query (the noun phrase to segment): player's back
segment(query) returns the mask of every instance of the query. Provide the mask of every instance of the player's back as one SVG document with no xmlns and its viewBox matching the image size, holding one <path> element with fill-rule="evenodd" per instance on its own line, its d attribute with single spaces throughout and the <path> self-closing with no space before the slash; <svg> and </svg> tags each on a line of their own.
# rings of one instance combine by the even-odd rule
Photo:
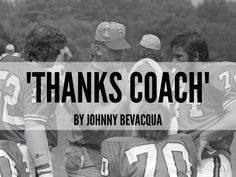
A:
<svg viewBox="0 0 236 177">
<path fill-rule="evenodd" d="M 34 78 L 30 83 L 27 83 L 26 76 L 26 71 L 30 72 L 37 71 L 45 71 L 31 64 L 27 63 L 20 63 L 4 62 L 0 64 L 0 124 L 0 128 L 1 132 L 0 135 L 0 139 L 5 139 L 20 143 L 25 143 L 24 132 L 24 122 L 27 118 L 32 117 L 36 119 L 45 121 L 46 115 L 52 115 L 49 110 L 51 108 L 47 104 L 41 103 L 36 103 L 36 93 L 35 95 L 36 87 L 36 83 Z M 49 109 L 42 109 L 43 106 Z"/>
<path fill-rule="evenodd" d="M 102 168 L 101 170 L 102 176 L 117 177 L 177 177 L 196 176 L 196 157 L 195 148 L 191 138 L 189 136 L 182 134 L 172 135 L 163 140 L 159 142 L 154 141 L 136 137 L 118 137 L 110 138 L 106 140 L 102 143 Z"/>
</svg>

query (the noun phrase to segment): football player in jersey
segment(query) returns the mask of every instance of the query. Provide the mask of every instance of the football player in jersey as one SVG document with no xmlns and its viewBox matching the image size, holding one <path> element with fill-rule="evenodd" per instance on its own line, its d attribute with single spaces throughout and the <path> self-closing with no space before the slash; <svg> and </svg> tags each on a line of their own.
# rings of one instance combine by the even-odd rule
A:
<svg viewBox="0 0 236 177">
<path fill-rule="evenodd" d="M 19 148 L 15 142 L 6 140 L 0 140 L 0 177 L 29 177 L 30 175 L 29 170 L 27 167 L 26 161 L 25 160 Z"/>
<path fill-rule="evenodd" d="M 150 127 L 139 127 L 136 131 L 136 137 L 116 137 L 110 138 L 102 142 L 102 165 L 101 172 L 102 176 L 117 177 L 157 177 L 161 176 L 172 177 L 196 176 L 196 156 L 195 147 L 191 137 L 183 134 L 169 135 L 169 130 L 171 122 L 170 115 L 170 106 L 166 100 L 162 103 L 148 103 L 144 101 L 137 103 L 130 103 L 130 109 L 132 114 L 157 114 L 161 115 L 162 125 L 160 130 L 150 130 Z M 149 58 L 145 58 L 137 62 L 133 67 L 130 72 L 138 71 L 143 74 L 153 71 L 157 76 L 162 76 L 163 70 L 155 61 Z M 136 83 L 136 91 L 142 92 L 144 88 L 143 84 Z"/>
<path fill-rule="evenodd" d="M 236 127 L 235 123 L 236 107 L 236 65 L 228 62 L 214 63 L 209 63 L 209 53 L 207 44 L 202 36 L 195 32 L 186 32 L 175 37 L 171 42 L 171 47 L 173 56 L 173 60 L 178 68 L 187 72 L 191 71 L 200 72 L 209 72 L 209 84 L 203 84 L 202 91 L 202 102 L 198 103 L 195 99 L 192 104 L 188 101 L 180 104 L 176 103 L 176 115 L 178 119 L 179 126 L 179 130 L 191 135 L 196 145 L 199 160 L 201 160 L 198 172 L 198 177 L 211 177 L 215 176 L 226 177 L 231 177 L 232 173 L 230 159 L 230 148 L 234 135 L 234 131 Z M 188 90 L 188 84 L 186 84 L 184 89 Z M 184 64 L 179 62 L 189 62 Z"/>
<path fill-rule="evenodd" d="M 1 96 L 0 103 L 0 115 L 1 121 L 0 126 L 1 130 L 0 139 L 4 139 L 16 142 L 22 144 L 26 144 L 30 155 L 37 172 L 40 177 L 51 177 L 53 176 L 47 137 L 46 138 L 45 124 L 50 120 L 54 113 L 57 104 L 46 104 L 46 84 L 42 80 L 41 87 L 41 102 L 36 102 L 36 83 L 35 79 L 31 79 L 31 83 L 27 83 L 26 75 L 26 71 L 46 72 L 47 70 L 41 67 L 51 67 L 60 53 L 60 51 L 66 44 L 66 36 L 62 30 L 54 26 L 38 24 L 27 36 L 26 35 L 23 56 L 28 62 L 14 64 L 9 62 L 1 63 L 0 68 L 1 75 L 0 96 Z M 45 66 L 40 62 L 48 62 Z M 22 152 L 25 157 L 28 152 Z"/>
<path fill-rule="evenodd" d="M 148 130 L 148 128 L 137 130 L 137 137 L 116 137 L 110 138 L 102 142 L 101 150 L 102 156 L 102 165 L 101 172 L 102 176 L 107 177 L 160 177 L 158 176 L 167 177 L 183 177 L 187 176 L 192 177 L 196 177 L 196 166 L 197 159 L 194 144 L 190 136 L 184 134 L 168 135 L 168 129 L 170 122 L 169 110 L 164 104 L 156 103 L 151 104 L 149 103 L 142 103 L 138 105 L 136 103 L 132 110 L 132 113 L 147 114 L 160 114 L 163 122 L 162 127 L 167 130 Z"/>
</svg>

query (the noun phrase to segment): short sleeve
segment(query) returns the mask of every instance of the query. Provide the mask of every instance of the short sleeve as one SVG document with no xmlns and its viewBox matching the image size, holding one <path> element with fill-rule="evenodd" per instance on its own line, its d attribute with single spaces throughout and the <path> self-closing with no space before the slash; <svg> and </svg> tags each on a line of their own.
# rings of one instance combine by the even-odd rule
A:
<svg viewBox="0 0 236 177">
<path fill-rule="evenodd" d="M 222 106 L 224 110 L 231 104 L 234 102 L 236 102 L 236 65 L 232 64 L 233 65 L 228 65 L 223 67 L 219 69 L 214 73 L 212 75 L 211 83 L 213 86 L 218 92 L 216 92 L 223 96 L 221 98 L 224 100 L 219 100 L 222 102 Z M 217 97 L 220 95 L 216 95 Z"/>
<path fill-rule="evenodd" d="M 56 107 L 56 103 L 50 102 L 47 103 L 46 97 L 47 98 L 46 86 L 43 84 L 42 83 L 41 92 L 41 102 L 37 102 L 36 99 L 36 84 L 34 83 L 31 84 L 26 84 L 23 101 L 24 117 L 25 120 L 33 120 L 46 122 L 49 118 L 53 117 Z"/>
</svg>

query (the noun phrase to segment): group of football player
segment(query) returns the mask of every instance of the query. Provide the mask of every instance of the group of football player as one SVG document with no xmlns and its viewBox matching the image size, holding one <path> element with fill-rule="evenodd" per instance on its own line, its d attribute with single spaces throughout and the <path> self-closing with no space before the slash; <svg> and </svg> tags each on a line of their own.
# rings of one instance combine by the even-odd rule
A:
<svg viewBox="0 0 236 177">
<path fill-rule="evenodd" d="M 145 128 L 137 128 L 130 130 L 106 130 L 106 126 L 100 130 L 94 129 L 83 130 L 73 129 L 69 130 L 67 136 L 68 146 L 65 151 L 65 167 L 68 177 L 97 177 L 101 176 L 118 177 L 157 177 L 161 176 L 172 177 L 232 177 L 232 169 L 230 148 L 234 136 L 236 109 L 236 65 L 229 62 L 211 63 L 207 44 L 204 38 L 197 32 L 185 32 L 174 37 L 170 44 L 174 64 L 171 69 L 166 63 L 161 63 L 161 42 L 157 36 L 150 34 L 144 35 L 139 44 L 140 57 L 129 72 L 122 66 L 124 50 L 132 48 L 125 38 L 125 25 L 114 22 L 102 22 L 97 27 L 95 34 L 95 39 L 91 46 L 91 61 L 82 72 L 107 72 L 118 71 L 122 73 L 123 79 L 117 83 L 123 92 L 121 101 L 117 103 L 92 103 L 85 100 L 81 103 L 73 104 L 65 104 L 65 108 L 69 113 L 94 114 L 117 114 L 126 112 L 134 114 L 161 114 L 164 130 L 149 130 Z M 28 84 L 23 71 L 29 70 L 34 71 L 47 71 L 61 55 L 67 41 L 65 33 L 58 27 L 42 24 L 38 24 L 25 38 L 24 48 L 21 55 L 23 62 L 15 67 L 9 62 L 0 63 L 0 112 L 1 116 L 0 149 L 0 177 L 25 177 L 29 176 L 54 177 L 50 152 L 57 144 L 57 132 L 54 128 L 56 118 L 55 115 L 57 104 L 46 104 L 43 100 L 47 98 L 44 91 L 46 83 L 42 83 L 42 103 L 35 103 L 36 81 Z M 166 100 L 161 103 L 148 103 L 144 101 L 135 103 L 129 101 L 129 74 L 136 71 L 144 74 L 150 72 L 160 75 L 164 72 L 169 72 L 173 75 L 179 71 L 186 72 L 209 72 L 209 84 L 203 85 L 202 89 L 203 99 L 201 103 L 187 101 L 183 103 L 170 103 Z M 182 92 L 188 89 L 188 83 L 182 85 L 180 90 L 173 90 L 173 92 Z M 145 84 L 136 84 L 137 90 L 141 91 L 145 90 Z M 105 78 L 106 90 L 112 89 L 109 80 Z"/>
</svg>

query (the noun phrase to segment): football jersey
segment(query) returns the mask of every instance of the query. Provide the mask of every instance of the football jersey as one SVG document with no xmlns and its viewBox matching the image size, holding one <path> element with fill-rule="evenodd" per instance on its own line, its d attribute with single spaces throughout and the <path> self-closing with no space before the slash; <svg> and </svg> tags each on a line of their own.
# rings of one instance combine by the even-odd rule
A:
<svg viewBox="0 0 236 177">
<path fill-rule="evenodd" d="M 2 177 L 8 176 L 11 177 L 28 177 L 29 175 L 29 170 L 27 169 L 27 165 L 25 159 L 24 161 L 23 156 L 21 152 L 16 143 L 9 141 L 4 140 L 0 140 L 0 177 L 2 174 Z"/>
<path fill-rule="evenodd" d="M 46 88 L 44 82 L 42 82 L 41 92 L 42 96 L 41 103 L 36 103 L 36 79 L 32 78 L 30 83 L 27 83 L 26 78 L 26 71 L 32 72 L 34 71 L 41 72 L 45 72 L 46 70 L 37 67 L 31 64 L 27 63 L 15 63 L 5 62 L 0 64 L 0 119 L 0 128 L 1 132 L 0 135 L 0 139 L 4 139 L 13 141 L 19 143 L 25 143 L 24 132 L 24 120 L 35 120 L 42 121 L 46 123 L 53 115 L 57 104 L 51 103 L 46 103 Z"/>
<path fill-rule="evenodd" d="M 179 130 L 182 130 L 186 133 L 191 134 L 193 138 L 196 143 L 200 134 L 203 130 L 208 128 L 216 123 L 226 114 L 226 110 L 228 106 L 232 103 L 236 101 L 236 65 L 232 63 L 226 62 L 219 63 L 210 64 L 200 71 L 203 72 L 209 72 L 209 84 L 203 84 L 202 91 L 202 102 L 200 103 L 195 102 L 193 103 L 186 102 L 181 104 L 176 103 L 176 114 L 178 118 L 179 126 Z M 229 153 L 231 149 L 229 149 L 233 139 L 233 130 L 232 134 L 218 140 L 210 143 L 211 147 L 216 150 Z M 206 152 L 203 153 L 203 158 L 213 155 Z M 186 86 L 187 89 L 187 83 Z"/>
<path fill-rule="evenodd" d="M 102 165 L 101 172 L 102 176 L 115 177 L 182 177 L 196 177 L 196 154 L 194 145 L 192 140 L 190 136 L 183 134 L 177 134 L 175 135 L 171 135 L 165 139 L 159 142 L 142 138 L 136 137 L 116 137 L 110 138 L 102 142 Z"/>
</svg>

